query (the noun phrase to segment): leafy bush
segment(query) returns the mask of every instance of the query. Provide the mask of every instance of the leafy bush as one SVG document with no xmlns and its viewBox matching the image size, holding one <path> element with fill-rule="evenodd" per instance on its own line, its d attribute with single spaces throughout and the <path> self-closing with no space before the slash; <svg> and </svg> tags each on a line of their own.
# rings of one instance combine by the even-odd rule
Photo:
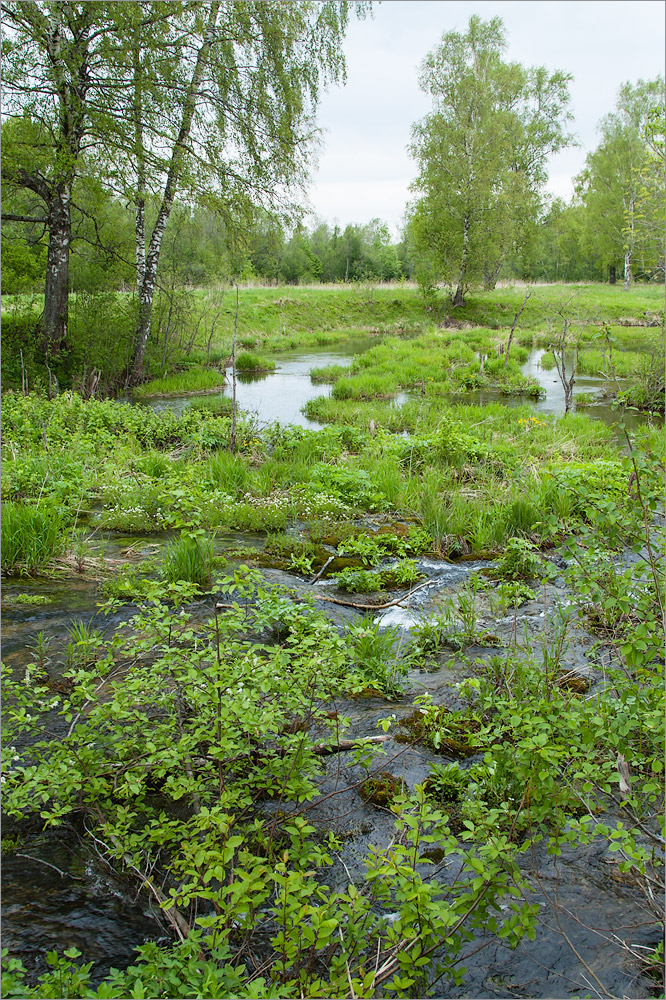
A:
<svg viewBox="0 0 666 1000">
<path fill-rule="evenodd" d="M 348 591 L 368 593 L 379 590 L 410 586 L 421 578 L 422 574 L 418 570 L 414 561 L 405 559 L 382 571 L 376 572 L 347 568 L 333 575 L 341 589 Z"/>
<path fill-rule="evenodd" d="M 338 547 L 339 553 L 345 555 L 355 555 L 360 557 L 366 566 L 376 565 L 384 558 L 390 555 L 405 556 L 411 554 L 418 554 L 428 551 L 432 548 L 432 538 L 425 530 L 411 527 L 408 532 L 404 535 L 381 531 L 371 535 L 366 532 L 353 535 L 345 539 Z"/>
<path fill-rule="evenodd" d="M 521 580 L 500 581 L 494 593 L 498 597 L 501 608 L 516 608 L 529 601 L 535 600 L 536 596 L 535 592 Z"/>
<path fill-rule="evenodd" d="M 436 798 L 446 802 L 459 802 L 467 788 L 468 778 L 457 763 L 443 765 L 435 762 L 430 764 L 430 772 L 426 782 L 429 794 Z"/>
<path fill-rule="evenodd" d="M 242 571 L 219 582 L 219 592 L 232 606 L 222 617 L 202 622 L 182 608 L 171 609 L 153 598 L 90 669 L 79 670 L 66 697 L 45 697 L 46 687 L 5 675 L 9 740 L 23 735 L 30 740 L 30 766 L 11 760 L 15 748 L 5 740 L 2 752 L 13 764 L 4 771 L 3 808 L 14 817 L 36 809 L 49 827 L 76 822 L 113 863 L 132 857 L 126 875 L 156 899 L 168 900 L 162 911 L 180 927 L 189 926 L 186 939 L 174 945 L 143 944 L 135 967 L 110 974 L 98 989 L 90 985 L 90 965 L 77 969 L 77 950 L 49 958 L 52 969 L 36 987 L 26 986 L 20 961 L 5 961 L 4 996 L 181 996 L 263 998 L 302 995 L 341 998 L 353 994 L 371 996 L 386 988 L 403 998 L 413 993 L 414 977 L 407 974 L 423 953 L 436 951 L 447 972 L 454 969 L 473 925 L 483 927 L 492 913 L 511 943 L 531 924 L 529 909 L 517 904 L 503 917 L 498 903 L 522 877 L 504 837 L 486 836 L 471 847 L 459 844 L 421 790 L 393 798 L 395 829 L 387 842 L 368 851 L 362 885 L 350 884 L 338 859 L 339 844 L 332 835 L 322 838 L 303 812 L 319 791 L 321 729 L 335 746 L 345 722 L 318 707 L 348 688 L 350 661 L 364 663 L 374 672 L 391 643 L 368 624 L 357 630 L 353 652 L 331 623 L 312 608 L 294 605 L 282 593 L 258 589 L 255 576 Z M 422 876 L 427 851 L 434 842 L 460 863 L 461 878 Z M 261 947 L 271 978 L 251 973 L 228 937 L 238 926 L 251 947 Z M 63 738 L 44 738 L 43 711 L 68 713 L 84 703 L 87 708 Z M 113 698 L 90 701 L 90 690 L 113 669 L 116 655 L 127 656 L 128 668 L 113 678 Z M 269 798 L 289 808 L 267 816 L 242 804 Z M 253 635 L 279 633 L 277 643 L 257 645 Z M 339 890 L 321 882 L 320 871 L 336 866 L 329 879 Z M 378 956 L 386 981 L 373 972 Z M 359 743 L 359 753 L 366 762 L 370 748 Z M 404 945 L 395 953 L 395 929 Z M 307 731 L 312 724 L 317 728 L 316 744 Z"/>
<path fill-rule="evenodd" d="M 370 593 L 383 590 L 385 583 L 383 573 L 347 568 L 333 575 L 338 587 L 343 590 L 353 593 Z"/>
<path fill-rule="evenodd" d="M 361 621 L 346 628 L 344 636 L 348 647 L 351 660 L 350 671 L 354 682 L 364 688 L 375 688 L 390 698 L 400 691 L 398 679 L 405 669 L 398 659 L 399 631 L 398 627 L 382 627 L 378 620 L 374 620 L 371 615 L 366 615 Z"/>
<path fill-rule="evenodd" d="M 375 489 L 368 473 L 361 469 L 318 463 L 312 469 L 309 482 L 311 486 L 319 486 L 323 491 L 336 495 L 348 505 L 363 510 L 373 511 L 386 509 L 388 505 L 385 496 Z"/>
<path fill-rule="evenodd" d="M 495 565 L 494 570 L 498 575 L 507 580 L 516 580 L 530 578 L 539 578 L 544 569 L 544 565 L 534 544 L 524 538 L 514 537 L 507 542 L 502 556 Z"/>
</svg>

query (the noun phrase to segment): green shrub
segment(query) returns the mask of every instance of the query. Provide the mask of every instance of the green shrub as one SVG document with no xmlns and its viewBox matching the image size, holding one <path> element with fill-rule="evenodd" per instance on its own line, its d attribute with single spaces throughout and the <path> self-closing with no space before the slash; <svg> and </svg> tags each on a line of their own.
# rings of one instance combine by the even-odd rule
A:
<svg viewBox="0 0 666 1000">
<path fill-rule="evenodd" d="M 325 492 L 337 496 L 347 504 L 362 510 L 372 511 L 385 509 L 388 505 L 385 497 L 375 488 L 369 475 L 364 470 L 347 466 L 330 465 L 325 463 L 318 463 L 311 469 L 309 485 L 318 486 Z"/>
<path fill-rule="evenodd" d="M 389 697 L 399 692 L 398 678 L 405 669 L 398 659 L 399 631 L 398 627 L 383 627 L 369 613 L 357 623 L 346 627 L 344 635 L 351 658 L 351 670 L 353 677 L 359 681 L 362 687 L 376 688 Z"/>
<path fill-rule="evenodd" d="M 437 799 L 447 802 L 459 802 L 462 798 L 468 782 L 465 774 L 457 763 L 443 765 L 435 762 L 430 764 L 430 773 L 427 779 L 427 787 L 428 793 Z"/>
<path fill-rule="evenodd" d="M 495 568 L 498 575 L 507 580 L 515 580 L 540 577 L 544 569 L 544 565 L 534 544 L 523 538 L 513 537 L 507 542 L 502 556 L 496 564 Z"/>
<path fill-rule="evenodd" d="M 347 568 L 334 575 L 338 585 L 341 589 L 351 592 L 358 592 L 369 593 L 375 591 L 410 586 L 422 577 L 413 560 L 404 559 L 384 571 L 376 572 Z"/>
</svg>

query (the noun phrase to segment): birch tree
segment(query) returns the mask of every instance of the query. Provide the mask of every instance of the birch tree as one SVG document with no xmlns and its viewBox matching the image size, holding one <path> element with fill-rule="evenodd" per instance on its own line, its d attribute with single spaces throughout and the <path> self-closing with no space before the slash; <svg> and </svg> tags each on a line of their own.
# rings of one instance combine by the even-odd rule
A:
<svg viewBox="0 0 666 1000">
<path fill-rule="evenodd" d="M 426 259 L 428 269 L 452 288 L 452 304 L 460 306 L 470 285 L 482 282 L 493 286 L 507 252 L 518 252 L 525 237 L 525 225 L 537 212 L 540 192 L 545 181 L 547 156 L 565 146 L 571 139 L 566 130 L 569 75 L 559 72 L 550 75 L 544 67 L 528 69 L 501 59 L 506 46 L 504 26 L 498 17 L 484 23 L 476 14 L 470 19 L 467 33 L 449 32 L 423 62 L 419 85 L 433 97 L 433 111 L 414 127 L 410 150 L 418 163 L 419 175 L 412 189 L 419 195 L 412 209 L 411 234 L 418 253 Z"/>
<path fill-rule="evenodd" d="M 663 109 L 664 81 L 660 78 L 652 81 L 638 81 L 637 85 L 625 84 L 621 89 L 616 110 L 604 118 L 600 125 L 601 140 L 596 150 L 588 155 L 585 168 L 577 179 L 577 196 L 584 207 L 584 240 L 589 254 L 600 259 L 604 265 L 623 270 L 625 291 L 631 287 L 633 270 L 637 263 L 643 272 L 663 266 L 663 233 L 664 183 L 663 166 L 651 149 L 645 129 L 654 119 L 655 106 Z"/>
<path fill-rule="evenodd" d="M 3 4 L 6 113 L 40 128 L 49 139 L 48 169 L 10 160 L 2 166 L 5 179 L 34 193 L 43 207 L 27 223 L 46 225 L 49 241 L 43 324 L 46 343 L 55 351 L 66 342 L 73 183 L 84 164 L 97 170 L 109 188 L 131 202 L 135 212 L 135 258 L 139 313 L 128 382 L 142 378 L 163 236 L 176 199 L 208 201 L 226 220 L 250 215 L 250 205 L 290 210 L 305 178 L 316 135 L 315 113 L 320 92 L 328 83 L 344 78 L 345 65 L 341 45 L 351 13 L 364 14 L 371 4 L 320 0 L 179 2 L 42 2 L 23 0 Z"/>
<path fill-rule="evenodd" d="M 360 3 L 251 1 L 182 4 L 177 39 L 180 49 L 173 61 L 167 86 L 151 70 L 152 43 L 140 21 L 136 23 L 132 59 L 132 114 L 133 138 L 129 172 L 135 186 L 137 287 L 140 306 L 129 382 L 141 379 L 149 334 L 163 236 L 177 195 L 192 199 L 206 198 L 230 227 L 239 217 L 249 220 L 253 207 L 289 212 L 307 175 L 308 162 L 317 133 L 314 115 L 321 88 L 345 75 L 341 44 L 351 12 L 362 15 L 369 5 Z M 147 225 L 148 192 L 153 192 L 157 206 L 154 221 Z M 162 110 L 176 94 L 177 101 L 167 117 Z"/>
<path fill-rule="evenodd" d="M 45 349 L 55 353 L 66 344 L 67 336 L 72 190 L 89 125 L 87 107 L 92 83 L 91 67 L 108 23 L 100 3 L 52 3 L 22 2 L 2 4 L 4 33 L 3 50 L 5 96 L 5 114 L 16 115 L 16 126 L 10 133 L 12 141 L 3 156 L 2 173 L 4 182 L 30 193 L 36 199 L 33 209 L 24 215 L 5 212 L 2 219 L 44 225 L 48 234 L 44 313 L 42 321 Z"/>
</svg>

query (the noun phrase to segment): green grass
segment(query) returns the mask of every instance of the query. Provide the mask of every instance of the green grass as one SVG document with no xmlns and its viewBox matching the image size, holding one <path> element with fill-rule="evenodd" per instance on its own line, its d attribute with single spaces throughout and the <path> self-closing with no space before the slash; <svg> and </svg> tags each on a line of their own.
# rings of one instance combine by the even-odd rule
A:
<svg viewBox="0 0 666 1000">
<path fill-rule="evenodd" d="M 247 460 L 242 456 L 221 450 L 210 459 L 207 469 L 207 478 L 210 483 L 235 499 L 239 499 L 245 494 L 251 491 L 256 477 L 250 469 Z"/>
<path fill-rule="evenodd" d="M 44 569 L 65 548 L 65 537 L 61 515 L 52 510 L 38 508 L 15 502 L 7 501 L 2 504 L 1 520 L 2 526 L 2 572 L 8 574 L 24 573 L 31 574 Z"/>
<path fill-rule="evenodd" d="M 189 403 L 189 409 L 209 415 L 223 416 L 230 415 L 233 407 L 233 403 L 231 398 L 227 396 L 211 396 L 194 397 Z"/>
<path fill-rule="evenodd" d="M 236 369 L 240 372 L 264 372 L 273 371 L 276 367 L 276 363 L 253 352 L 247 351 L 243 351 L 238 354 L 236 358 Z"/>
<path fill-rule="evenodd" d="M 211 390 L 225 385 L 225 372 L 215 368 L 193 367 L 189 370 L 146 382 L 136 388 L 133 393 L 136 398 L 143 399 L 151 396 L 176 395 L 192 392 L 199 392 Z"/>
<path fill-rule="evenodd" d="M 180 538 L 169 543 L 166 549 L 160 569 L 160 576 L 167 583 L 187 582 L 192 583 L 203 589 L 210 587 L 213 564 L 213 540 L 205 537 L 203 531 L 182 532 Z"/>
</svg>

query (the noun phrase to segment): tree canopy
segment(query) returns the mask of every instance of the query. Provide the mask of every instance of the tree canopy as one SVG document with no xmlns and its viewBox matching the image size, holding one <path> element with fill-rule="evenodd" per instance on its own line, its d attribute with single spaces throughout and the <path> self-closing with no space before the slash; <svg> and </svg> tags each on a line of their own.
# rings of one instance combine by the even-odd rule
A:
<svg viewBox="0 0 666 1000">
<path fill-rule="evenodd" d="M 140 305 L 131 376 L 140 376 L 151 316 L 157 269 L 165 230 L 178 190 L 213 199 L 227 221 L 259 204 L 288 209 L 307 172 L 307 158 L 317 134 L 314 116 L 320 93 L 329 82 L 344 78 L 345 66 L 341 44 L 351 12 L 364 14 L 367 3 L 297 1 L 292 3 L 267 2 L 127 2 L 122 4 L 41 2 L 10 2 L 3 5 L 7 112 L 39 128 L 47 139 L 39 154 L 48 164 L 23 164 L 11 159 L 4 174 L 15 186 L 32 191 L 44 202 L 42 221 L 49 233 L 44 328 L 47 346 L 56 350 L 66 341 L 73 185 L 77 176 L 93 162 L 106 184 L 134 203 L 136 279 Z M 151 194 L 155 216 L 147 215 Z"/>
<path fill-rule="evenodd" d="M 604 267 L 623 267 L 625 288 L 630 286 L 633 268 L 637 266 L 643 274 L 663 273 L 663 234 L 664 188 L 663 164 L 659 156 L 659 130 L 664 114 L 664 80 L 659 78 L 652 81 L 639 81 L 635 86 L 627 83 L 621 88 L 616 109 L 602 120 L 600 126 L 601 140 L 597 149 L 588 155 L 585 168 L 577 180 L 577 194 L 585 209 L 583 239 L 588 256 L 599 258 Z"/>
<path fill-rule="evenodd" d="M 454 290 L 453 302 L 460 305 L 469 286 L 482 280 L 492 287 L 506 255 L 524 242 L 526 225 L 535 216 L 544 180 L 547 155 L 564 147 L 572 139 L 566 131 L 569 75 L 559 72 L 550 75 L 544 67 L 528 69 L 501 59 L 506 45 L 504 26 L 498 17 L 486 22 L 474 15 L 465 34 L 449 32 L 423 62 L 420 86 L 433 97 L 433 111 L 414 126 L 411 150 L 419 165 L 419 174 L 413 189 L 419 194 L 411 213 L 411 237 L 420 257 L 423 280 L 447 282 Z"/>
</svg>

